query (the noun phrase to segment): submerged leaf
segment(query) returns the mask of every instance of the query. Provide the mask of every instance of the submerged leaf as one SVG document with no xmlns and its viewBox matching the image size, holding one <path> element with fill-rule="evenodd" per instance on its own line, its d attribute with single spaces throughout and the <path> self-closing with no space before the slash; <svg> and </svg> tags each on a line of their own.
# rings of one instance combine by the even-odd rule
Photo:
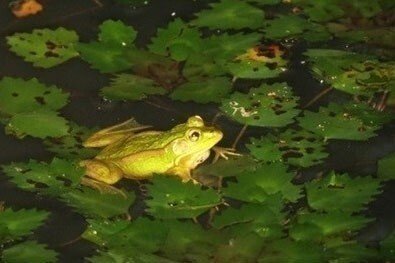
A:
<svg viewBox="0 0 395 263">
<path fill-rule="evenodd" d="M 377 173 L 380 179 L 383 180 L 394 180 L 395 178 L 395 153 L 393 153 L 386 156 L 378 161 L 378 169 Z"/>
<path fill-rule="evenodd" d="M 260 27 L 263 25 L 264 17 L 264 12 L 260 9 L 241 1 L 233 0 L 223 0 L 218 3 L 214 3 L 210 4 L 211 8 L 212 9 L 204 10 L 197 14 L 197 18 L 191 22 L 200 27 L 208 27 L 214 29 L 237 29 L 250 28 L 255 29 Z"/>
<path fill-rule="evenodd" d="M 293 122 L 295 117 L 300 111 L 296 109 L 298 98 L 292 94 L 291 88 L 284 83 L 276 83 L 271 85 L 263 84 L 258 88 L 252 88 L 247 95 L 239 92 L 233 93 L 231 97 L 222 101 L 221 109 L 230 117 L 241 123 L 254 126 L 282 127 Z"/>
<path fill-rule="evenodd" d="M 145 98 L 149 95 L 158 94 L 165 94 L 166 90 L 158 85 L 156 82 L 150 79 L 142 77 L 135 75 L 129 74 L 123 73 L 125 74 L 118 74 L 113 78 L 110 86 L 105 87 L 101 90 L 101 94 L 111 99 L 116 99 L 121 100 L 125 99 L 130 100 L 140 100 Z"/>
<path fill-rule="evenodd" d="M 293 241 L 289 239 L 280 239 L 266 244 L 262 252 L 262 255 L 258 261 L 260 263 L 289 262 L 289 259 L 292 259 L 292 262 L 326 262 L 326 256 L 325 249 L 323 246 L 309 242 L 297 241 Z"/>
<path fill-rule="evenodd" d="M 49 68 L 62 63 L 78 55 L 78 53 L 73 46 L 78 42 L 78 35 L 74 32 L 61 27 L 54 30 L 46 29 L 36 29 L 31 33 L 15 33 L 14 35 L 7 37 L 7 43 L 11 46 L 10 50 L 14 52 L 18 55 L 24 58 L 25 61 L 34 63 L 32 64 L 37 67 Z"/>
<path fill-rule="evenodd" d="M 186 101 L 194 101 L 198 103 L 220 102 L 221 100 L 229 94 L 232 88 L 232 83 L 228 78 L 224 77 L 215 77 L 217 78 L 201 79 L 192 79 L 188 82 L 177 87 L 170 95 L 171 98 L 175 100 Z"/>
<path fill-rule="evenodd" d="M 202 190 L 201 186 L 193 184 L 192 182 L 184 183 L 178 178 L 162 176 L 157 176 L 152 179 L 152 185 L 147 185 L 150 198 L 146 202 L 149 208 L 148 210 L 150 214 L 154 215 L 158 218 L 194 218 L 213 207 L 217 206 L 222 202 L 217 192 L 212 189 Z"/>
<path fill-rule="evenodd" d="M 0 211 L 0 243 L 14 240 L 22 237 L 32 233 L 32 231 L 42 224 L 45 219 L 49 216 L 49 212 L 32 209 L 29 210 L 23 209 L 16 211 L 9 209 L 5 209 L 4 211 Z"/>
<path fill-rule="evenodd" d="M 99 191 L 86 187 L 79 189 L 73 189 L 66 192 L 61 195 L 61 199 L 73 207 L 79 212 L 89 217 L 109 218 L 120 215 L 128 214 L 129 208 L 134 201 L 135 200 L 135 196 L 133 192 L 128 192 L 123 196 L 119 194 L 109 193 L 100 193 Z"/>
<path fill-rule="evenodd" d="M 325 237 L 336 235 L 350 235 L 351 233 L 361 229 L 367 225 L 367 223 L 374 221 L 372 218 L 367 218 L 363 216 L 351 215 L 351 212 L 336 211 L 332 211 L 329 213 L 310 213 L 300 214 L 297 216 L 297 220 L 298 224 L 289 230 L 292 237 L 297 240 L 303 240 L 307 241 L 312 240 L 316 240 Z M 313 226 L 320 230 L 312 236 L 309 229 Z"/>
<path fill-rule="evenodd" d="M 54 251 L 46 248 L 46 246 L 38 243 L 34 241 L 25 241 L 25 242 L 18 244 L 4 250 L 1 258 L 5 261 L 3 262 L 12 263 L 33 262 L 48 263 L 57 262 L 57 253 Z"/>
</svg>

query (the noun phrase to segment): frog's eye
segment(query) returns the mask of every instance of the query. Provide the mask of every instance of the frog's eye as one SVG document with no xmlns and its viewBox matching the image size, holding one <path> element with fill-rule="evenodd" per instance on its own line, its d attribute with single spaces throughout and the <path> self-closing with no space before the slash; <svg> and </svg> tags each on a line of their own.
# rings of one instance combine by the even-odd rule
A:
<svg viewBox="0 0 395 263">
<path fill-rule="evenodd" d="M 188 134 L 189 139 L 193 142 L 195 142 L 199 140 L 201 133 L 200 135 L 200 131 L 195 130 L 191 130 L 193 131 L 189 132 L 189 136 Z"/>
</svg>

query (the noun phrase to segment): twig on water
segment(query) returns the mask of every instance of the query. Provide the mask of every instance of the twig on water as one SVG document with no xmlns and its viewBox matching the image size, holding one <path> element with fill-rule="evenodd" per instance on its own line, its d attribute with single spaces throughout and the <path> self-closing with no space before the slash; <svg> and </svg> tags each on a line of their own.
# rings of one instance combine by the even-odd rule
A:
<svg viewBox="0 0 395 263">
<path fill-rule="evenodd" d="M 235 143 L 233 143 L 231 148 L 234 149 L 236 149 L 236 147 L 239 141 L 244 134 L 248 126 L 249 125 L 245 124 L 240 131 L 234 142 Z"/>
<path fill-rule="evenodd" d="M 309 107 L 317 101 L 326 94 L 332 90 L 334 89 L 331 87 L 329 87 L 323 90 L 319 93 L 304 106 L 303 108 L 307 108 Z"/>
</svg>

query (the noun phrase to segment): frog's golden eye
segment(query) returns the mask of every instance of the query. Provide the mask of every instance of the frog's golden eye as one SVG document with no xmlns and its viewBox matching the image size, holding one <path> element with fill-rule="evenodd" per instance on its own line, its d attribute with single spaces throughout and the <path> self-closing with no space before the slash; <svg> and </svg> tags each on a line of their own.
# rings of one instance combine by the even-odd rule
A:
<svg viewBox="0 0 395 263">
<path fill-rule="evenodd" d="M 193 131 L 189 132 L 189 136 L 188 134 L 189 139 L 193 142 L 195 142 L 199 140 L 201 134 L 200 131 L 195 130 L 191 130 Z"/>
</svg>

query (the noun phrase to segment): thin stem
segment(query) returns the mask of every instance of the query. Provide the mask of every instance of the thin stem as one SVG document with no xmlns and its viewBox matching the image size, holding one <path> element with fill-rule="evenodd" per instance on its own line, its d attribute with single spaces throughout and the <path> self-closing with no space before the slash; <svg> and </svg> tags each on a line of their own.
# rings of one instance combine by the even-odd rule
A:
<svg viewBox="0 0 395 263">
<path fill-rule="evenodd" d="M 377 109 L 380 111 L 384 111 L 384 110 L 386 106 L 386 101 L 388 97 L 388 91 L 385 91 L 382 96 L 379 104 L 378 105 Z"/>
<path fill-rule="evenodd" d="M 222 114 L 221 112 L 217 112 L 213 118 L 211 122 L 213 124 L 215 124 L 218 119 Z"/>
<path fill-rule="evenodd" d="M 234 142 L 235 143 L 233 143 L 231 148 L 234 149 L 236 149 L 236 147 L 239 141 L 244 134 L 248 126 L 246 123 L 240 131 Z"/>
<path fill-rule="evenodd" d="M 99 0 L 92 0 L 97 6 L 102 7 L 103 7 L 103 3 Z"/>
<path fill-rule="evenodd" d="M 332 90 L 334 89 L 331 87 L 329 87 L 323 90 L 319 93 L 302 108 L 307 108 L 313 104 L 326 94 Z"/>
</svg>

